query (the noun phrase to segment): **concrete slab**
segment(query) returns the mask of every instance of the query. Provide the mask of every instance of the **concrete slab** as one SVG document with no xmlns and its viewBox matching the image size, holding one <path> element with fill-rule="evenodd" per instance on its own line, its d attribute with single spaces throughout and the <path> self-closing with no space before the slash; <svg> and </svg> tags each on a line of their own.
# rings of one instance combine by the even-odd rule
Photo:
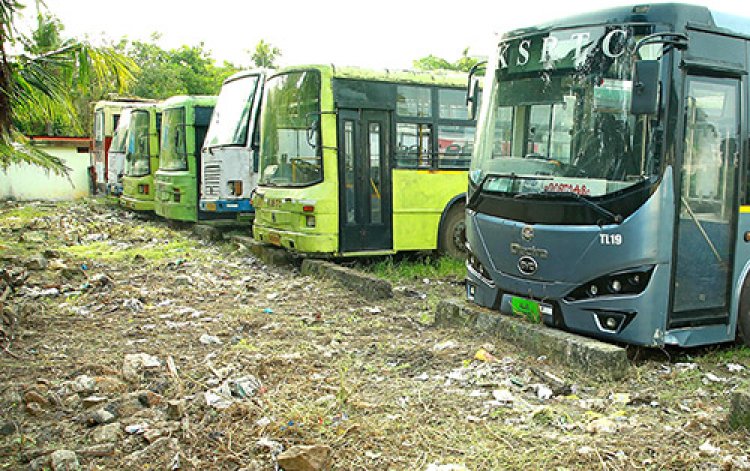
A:
<svg viewBox="0 0 750 471">
<path fill-rule="evenodd" d="M 750 392 L 746 389 L 732 391 L 731 406 L 728 418 L 729 425 L 734 429 L 739 429 L 750 430 Z"/>
<path fill-rule="evenodd" d="M 625 375 L 630 365 L 625 349 L 618 346 L 555 329 L 539 324 L 532 324 L 524 320 L 505 315 L 461 300 L 441 300 L 436 308 L 435 325 L 443 327 L 462 327 L 499 337 L 523 348 L 535 355 L 544 355 L 552 360 L 575 368 L 589 375 L 602 379 L 620 379 Z"/>
<path fill-rule="evenodd" d="M 303 274 L 310 275 L 324 276 L 335 280 L 346 287 L 360 294 L 365 298 L 374 300 L 381 299 L 387 299 L 393 297 L 393 291 L 391 283 L 383 279 L 326 261 L 311 259 L 305 259 L 302 263 L 301 270 Z"/>
<path fill-rule="evenodd" d="M 287 266 L 295 265 L 295 261 L 291 254 L 286 250 L 263 244 L 250 237 L 235 234 L 230 236 L 231 241 L 248 249 L 258 258 L 268 265 Z"/>
</svg>

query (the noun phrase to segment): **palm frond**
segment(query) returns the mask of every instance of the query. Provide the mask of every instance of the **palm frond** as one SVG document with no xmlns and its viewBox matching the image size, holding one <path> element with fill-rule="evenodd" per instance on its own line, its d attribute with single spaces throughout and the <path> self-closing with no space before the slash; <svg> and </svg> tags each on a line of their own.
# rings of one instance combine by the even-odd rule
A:
<svg viewBox="0 0 750 471">
<path fill-rule="evenodd" d="M 13 130 L 10 134 L 6 135 L 0 136 L 0 170 L 6 170 L 11 164 L 28 164 L 36 166 L 51 172 L 57 175 L 68 175 L 70 170 L 60 158 L 49 154 L 38 148 L 34 147 L 30 140 L 24 135 Z"/>
</svg>

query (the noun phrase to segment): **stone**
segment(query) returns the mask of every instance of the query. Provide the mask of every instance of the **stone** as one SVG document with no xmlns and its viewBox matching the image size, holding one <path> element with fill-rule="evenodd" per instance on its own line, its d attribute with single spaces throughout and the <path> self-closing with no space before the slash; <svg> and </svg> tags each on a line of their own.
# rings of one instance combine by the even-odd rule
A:
<svg viewBox="0 0 750 471">
<path fill-rule="evenodd" d="M 47 269 L 49 262 L 45 257 L 41 256 L 35 256 L 25 260 L 24 265 L 28 270 L 32 270 L 36 271 L 43 270 Z"/>
<path fill-rule="evenodd" d="M 125 392 L 128 388 L 127 384 L 120 379 L 114 376 L 99 376 L 95 378 L 97 388 L 100 393 L 107 394 L 120 393 Z"/>
<path fill-rule="evenodd" d="M 180 452 L 178 439 L 166 437 L 161 437 L 145 448 L 130 454 L 122 459 L 125 465 L 125 469 L 173 469 L 169 467 L 175 458 Z"/>
<path fill-rule="evenodd" d="M 101 425 L 111 423 L 115 421 L 116 417 L 113 413 L 107 410 L 102 408 L 97 410 L 93 412 L 87 416 L 86 421 L 90 426 Z"/>
<path fill-rule="evenodd" d="M 107 397 L 103 396 L 92 395 L 86 397 L 82 399 L 82 404 L 84 408 L 89 408 L 107 402 Z"/>
<path fill-rule="evenodd" d="M 283 452 L 277 456 L 277 463 L 286 471 L 318 471 L 326 469 L 330 460 L 331 448 L 325 445 L 316 445 L 308 446 L 296 445 Z"/>
<path fill-rule="evenodd" d="M 167 404 L 167 411 L 166 409 L 167 417 L 171 420 L 180 420 L 184 416 L 185 412 L 185 401 L 181 400 L 170 400 Z"/>
<path fill-rule="evenodd" d="M 19 431 L 18 425 L 14 422 L 5 422 L 0 425 L 0 436 L 9 436 L 14 434 Z"/>
<path fill-rule="evenodd" d="M 750 430 L 750 392 L 746 388 L 741 390 L 737 390 L 732 393 L 730 410 L 728 418 L 729 425 L 734 429 L 741 429 Z"/>
<path fill-rule="evenodd" d="M 157 357 L 144 353 L 142 353 L 125 355 L 122 370 L 123 376 L 127 382 L 136 382 L 142 379 L 143 375 L 148 372 L 152 372 L 162 366 L 160 361 Z"/>
<path fill-rule="evenodd" d="M 51 467 L 51 459 L 50 455 L 45 455 L 39 457 L 35 459 L 30 462 L 28 467 L 29 471 L 48 471 Z"/>
<path fill-rule="evenodd" d="M 27 403 L 25 409 L 28 414 L 33 416 L 38 417 L 44 414 L 44 410 L 41 405 L 35 402 L 29 402 L 31 403 Z"/>
<path fill-rule="evenodd" d="M 104 425 L 93 430 L 91 437 L 94 442 L 99 444 L 104 443 L 110 443 L 118 441 L 120 437 L 121 433 L 121 424 L 118 422 L 114 422 L 109 424 Z"/>
<path fill-rule="evenodd" d="M 77 393 L 84 394 L 89 394 L 95 392 L 97 387 L 96 381 L 94 378 L 87 375 L 80 375 L 73 380 L 71 386 L 72 390 Z"/>
<path fill-rule="evenodd" d="M 50 458 L 51 460 L 51 467 L 53 471 L 76 471 L 81 469 L 76 453 L 74 451 L 66 450 L 57 450 L 51 454 Z"/>
<path fill-rule="evenodd" d="M 162 403 L 164 400 L 163 396 L 160 395 L 149 390 L 142 391 L 138 391 L 133 394 L 137 394 L 139 402 L 145 407 L 153 407 Z"/>
<path fill-rule="evenodd" d="M 347 288 L 356 292 L 369 300 L 388 299 L 393 298 L 393 288 L 390 282 L 369 274 L 360 272 L 356 270 L 338 265 L 328 261 L 309 259 L 303 259 L 300 272 L 304 275 L 312 275 L 321 276 L 333 279 Z"/>
<path fill-rule="evenodd" d="M 49 400 L 36 391 L 32 390 L 28 390 L 24 395 L 24 402 L 28 404 L 31 403 L 36 403 L 43 407 L 49 406 Z"/>
</svg>

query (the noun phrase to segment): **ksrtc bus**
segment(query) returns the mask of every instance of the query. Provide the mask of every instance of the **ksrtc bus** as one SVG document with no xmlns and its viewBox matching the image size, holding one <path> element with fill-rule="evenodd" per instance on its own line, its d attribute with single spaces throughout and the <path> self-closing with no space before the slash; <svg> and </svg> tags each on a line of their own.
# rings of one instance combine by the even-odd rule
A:
<svg viewBox="0 0 750 471">
<path fill-rule="evenodd" d="M 216 96 L 175 96 L 164 101 L 161 106 L 162 118 L 159 157 L 159 168 L 155 175 L 155 198 L 154 209 L 156 214 L 169 219 L 193 222 L 203 219 L 203 212 L 198 211 L 199 194 L 200 156 L 201 150 L 216 102 Z"/>
<path fill-rule="evenodd" d="M 93 136 L 90 157 L 90 172 L 92 193 L 105 193 L 107 190 L 109 170 L 109 162 L 108 155 L 114 134 L 118 124 L 123 108 L 148 101 L 135 98 L 129 98 L 120 100 L 100 101 L 94 104 Z"/>
<path fill-rule="evenodd" d="M 238 221 L 250 221 L 255 212 L 251 204 L 251 197 L 257 183 L 259 135 L 258 117 L 266 73 L 260 70 L 239 72 L 227 79 L 222 86 L 201 154 L 201 173 L 200 210 L 212 219 L 220 218 Z"/>
<path fill-rule="evenodd" d="M 376 71 L 330 66 L 289 67 L 272 75 L 266 81 L 261 114 L 260 179 L 253 202 L 256 209 L 254 235 L 257 240 L 311 256 L 357 256 L 440 249 L 457 257 L 464 256 L 464 206 L 467 174 L 475 128 L 466 108 L 466 75 L 420 72 Z"/>
<path fill-rule="evenodd" d="M 159 158 L 161 119 L 161 107 L 157 104 L 136 106 L 132 112 L 126 152 L 124 176 L 122 180 L 123 184 L 123 193 L 120 198 L 121 205 L 129 209 L 140 211 L 154 211 L 154 186 L 153 177 L 159 166 Z"/>
<path fill-rule="evenodd" d="M 689 5 L 657 4 L 614 8 L 507 33 L 501 39 L 487 69 L 470 175 L 466 222 L 468 250 L 467 297 L 476 303 L 506 313 L 538 318 L 549 325 L 612 341 L 649 346 L 693 346 L 734 340 L 738 324 L 746 342 L 750 339 L 750 198 L 748 187 L 748 70 L 750 45 L 750 21 Z"/>
</svg>

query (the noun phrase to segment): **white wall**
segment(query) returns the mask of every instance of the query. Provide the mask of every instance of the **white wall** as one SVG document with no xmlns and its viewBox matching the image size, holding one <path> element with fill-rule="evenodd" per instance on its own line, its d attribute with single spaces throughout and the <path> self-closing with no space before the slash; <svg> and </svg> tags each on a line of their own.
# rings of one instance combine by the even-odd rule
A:
<svg viewBox="0 0 750 471">
<path fill-rule="evenodd" d="M 61 158 L 70 169 L 69 179 L 63 176 L 58 176 L 37 167 L 25 164 L 19 165 L 11 165 L 6 171 L 0 170 L 0 200 L 13 198 L 19 200 L 69 200 L 86 197 L 89 193 L 88 177 L 89 153 L 78 153 L 76 147 L 44 147 L 45 152 Z"/>
</svg>

